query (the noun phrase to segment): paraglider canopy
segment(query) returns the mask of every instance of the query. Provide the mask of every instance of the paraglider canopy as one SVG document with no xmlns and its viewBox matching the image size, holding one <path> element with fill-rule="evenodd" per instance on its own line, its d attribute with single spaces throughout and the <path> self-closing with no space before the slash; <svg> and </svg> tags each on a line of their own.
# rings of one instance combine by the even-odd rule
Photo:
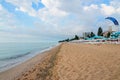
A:
<svg viewBox="0 0 120 80">
<path fill-rule="evenodd" d="M 112 21 L 115 25 L 119 25 L 118 21 L 113 17 L 107 17 L 104 19 L 108 19 Z"/>
</svg>

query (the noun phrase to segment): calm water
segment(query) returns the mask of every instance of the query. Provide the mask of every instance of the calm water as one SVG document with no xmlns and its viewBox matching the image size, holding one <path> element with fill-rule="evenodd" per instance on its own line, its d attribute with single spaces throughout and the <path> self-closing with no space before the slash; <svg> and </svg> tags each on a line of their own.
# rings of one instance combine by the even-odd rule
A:
<svg viewBox="0 0 120 80">
<path fill-rule="evenodd" d="M 40 42 L 38 43 L 0 43 L 0 71 L 3 71 L 13 66 L 15 66 L 15 65 L 24 61 L 31 58 L 32 57 L 36 55 L 42 51 L 46 49 L 50 48 L 56 45 L 58 43 L 54 42 Z"/>
</svg>

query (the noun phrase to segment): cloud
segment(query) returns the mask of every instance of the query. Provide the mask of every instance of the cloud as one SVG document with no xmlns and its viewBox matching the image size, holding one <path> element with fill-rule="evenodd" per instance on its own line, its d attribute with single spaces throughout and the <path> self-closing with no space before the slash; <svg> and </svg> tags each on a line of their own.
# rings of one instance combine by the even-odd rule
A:
<svg viewBox="0 0 120 80">
<path fill-rule="evenodd" d="M 101 26 L 107 26 L 108 23 L 106 23 L 105 18 L 105 17 L 110 16 L 116 17 L 119 22 L 120 20 L 120 9 L 119 4 L 120 6 L 119 0 L 106 0 L 109 2 L 105 2 L 104 0 L 97 1 L 99 0 L 4 0 L 9 3 L 10 3 L 16 7 L 16 11 L 24 13 L 28 15 L 29 15 L 30 19 L 36 19 L 31 24 L 35 25 L 31 28 L 28 26 L 26 25 L 30 23 L 26 23 L 25 27 L 24 25 L 19 25 L 19 28 L 18 25 L 16 25 L 20 22 L 15 19 L 11 20 L 10 21 L 10 16 L 14 18 L 14 13 L 12 14 L 7 11 L 0 5 L 0 10 L 5 10 L 0 13 L 3 16 L 2 14 L 6 14 L 2 20 L 3 21 L 8 21 L 8 23 L 7 24 L 11 26 L 15 26 L 12 30 L 8 30 L 8 32 L 16 33 L 16 35 L 22 35 L 27 37 L 30 36 L 35 38 L 40 37 L 39 39 L 42 37 L 47 36 L 48 38 L 52 37 L 50 38 L 58 39 L 67 37 L 72 36 L 76 34 L 80 35 L 83 32 L 93 31 L 96 32 L 98 27 Z M 32 3 L 34 3 L 37 5 L 40 3 L 44 5 L 44 7 L 37 10 L 36 10 L 32 7 Z M 4 23 L 0 22 L 0 25 L 2 25 L 6 23 L 6 22 Z M 45 39 L 47 39 L 46 37 Z"/>
<path fill-rule="evenodd" d="M 13 19 L 14 19 L 14 16 L 6 10 L 4 8 L 0 3 L 0 24 L 1 28 L 4 28 L 5 25 L 7 28 L 14 26 L 14 22 L 15 23 Z M 10 25 L 12 26 L 9 26 Z"/>
<path fill-rule="evenodd" d="M 98 5 L 92 4 L 88 7 L 89 6 L 85 6 L 84 9 L 86 11 L 88 11 L 94 9 L 98 9 Z"/>
<path fill-rule="evenodd" d="M 115 8 L 113 6 L 109 6 L 105 4 L 101 4 L 101 9 L 102 13 L 109 16 L 110 15 L 115 13 Z"/>
<path fill-rule="evenodd" d="M 5 9 L 4 8 L 0 3 L 0 38 L 1 36 L 0 41 L 1 42 L 5 41 L 11 37 L 12 36 L 8 34 L 11 34 L 7 31 L 9 31 L 14 28 L 15 28 L 14 25 L 15 21 L 13 19 L 13 15 L 10 13 Z"/>
<path fill-rule="evenodd" d="M 24 26 L 20 24 L 19 23 L 17 19 L 16 19 L 14 14 L 9 12 L 0 4 L 0 42 L 14 42 L 29 41 L 33 41 L 31 40 L 36 41 L 40 40 L 39 38 L 41 38 L 41 39 L 42 41 L 41 35 L 41 37 L 37 38 L 40 34 L 38 30 L 39 29 L 30 28 L 26 26 Z"/>
<path fill-rule="evenodd" d="M 105 4 L 101 4 L 101 9 L 102 13 L 109 16 L 110 15 L 114 15 L 119 14 L 120 16 L 120 8 L 119 4 L 120 6 L 119 0 L 114 0 L 110 1 L 110 4 L 109 5 Z"/>
<path fill-rule="evenodd" d="M 35 16 L 36 15 L 36 11 L 34 10 L 32 6 L 32 2 L 37 3 L 40 1 L 38 0 L 28 0 L 30 1 L 22 0 L 18 1 L 20 0 L 6 0 L 6 2 L 13 4 L 15 7 L 16 5 L 16 10 L 21 11 L 27 13 L 31 16 Z"/>
</svg>

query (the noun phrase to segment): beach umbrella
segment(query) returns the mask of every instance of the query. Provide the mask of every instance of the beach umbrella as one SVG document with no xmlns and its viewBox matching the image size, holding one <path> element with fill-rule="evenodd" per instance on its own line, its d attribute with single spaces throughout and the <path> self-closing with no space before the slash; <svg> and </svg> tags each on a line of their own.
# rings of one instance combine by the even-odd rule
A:
<svg viewBox="0 0 120 80">
<path fill-rule="evenodd" d="M 115 25 L 119 25 L 118 21 L 113 17 L 106 17 L 105 19 L 111 20 L 114 24 Z"/>
<path fill-rule="evenodd" d="M 112 38 L 116 39 L 120 37 L 120 32 L 114 32 L 111 34 L 111 38 Z"/>
<path fill-rule="evenodd" d="M 101 36 L 97 36 L 97 35 L 92 38 L 97 39 L 103 39 L 105 37 Z"/>
</svg>

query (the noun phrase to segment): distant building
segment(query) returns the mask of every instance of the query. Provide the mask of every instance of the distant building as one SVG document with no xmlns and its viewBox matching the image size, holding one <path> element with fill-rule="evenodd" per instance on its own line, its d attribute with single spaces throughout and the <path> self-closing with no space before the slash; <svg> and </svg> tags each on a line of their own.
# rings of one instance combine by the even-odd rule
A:
<svg viewBox="0 0 120 80">
<path fill-rule="evenodd" d="M 113 32 L 115 31 L 105 31 L 104 33 L 103 31 L 103 36 L 106 37 L 108 36 L 108 34 Z"/>
<path fill-rule="evenodd" d="M 109 27 L 108 31 L 111 32 L 112 32 L 112 26 L 109 26 Z"/>
<path fill-rule="evenodd" d="M 108 31 L 103 32 L 103 36 L 106 37 L 109 35 L 107 34 L 114 32 L 118 30 L 117 26 L 109 26 L 108 29 Z"/>
<path fill-rule="evenodd" d="M 89 36 L 90 34 L 90 32 L 84 32 L 83 34 L 83 38 L 85 38 Z"/>
<path fill-rule="evenodd" d="M 119 26 L 115 25 L 113 26 L 109 26 L 108 31 L 112 32 L 117 31 L 119 31 Z"/>
</svg>

